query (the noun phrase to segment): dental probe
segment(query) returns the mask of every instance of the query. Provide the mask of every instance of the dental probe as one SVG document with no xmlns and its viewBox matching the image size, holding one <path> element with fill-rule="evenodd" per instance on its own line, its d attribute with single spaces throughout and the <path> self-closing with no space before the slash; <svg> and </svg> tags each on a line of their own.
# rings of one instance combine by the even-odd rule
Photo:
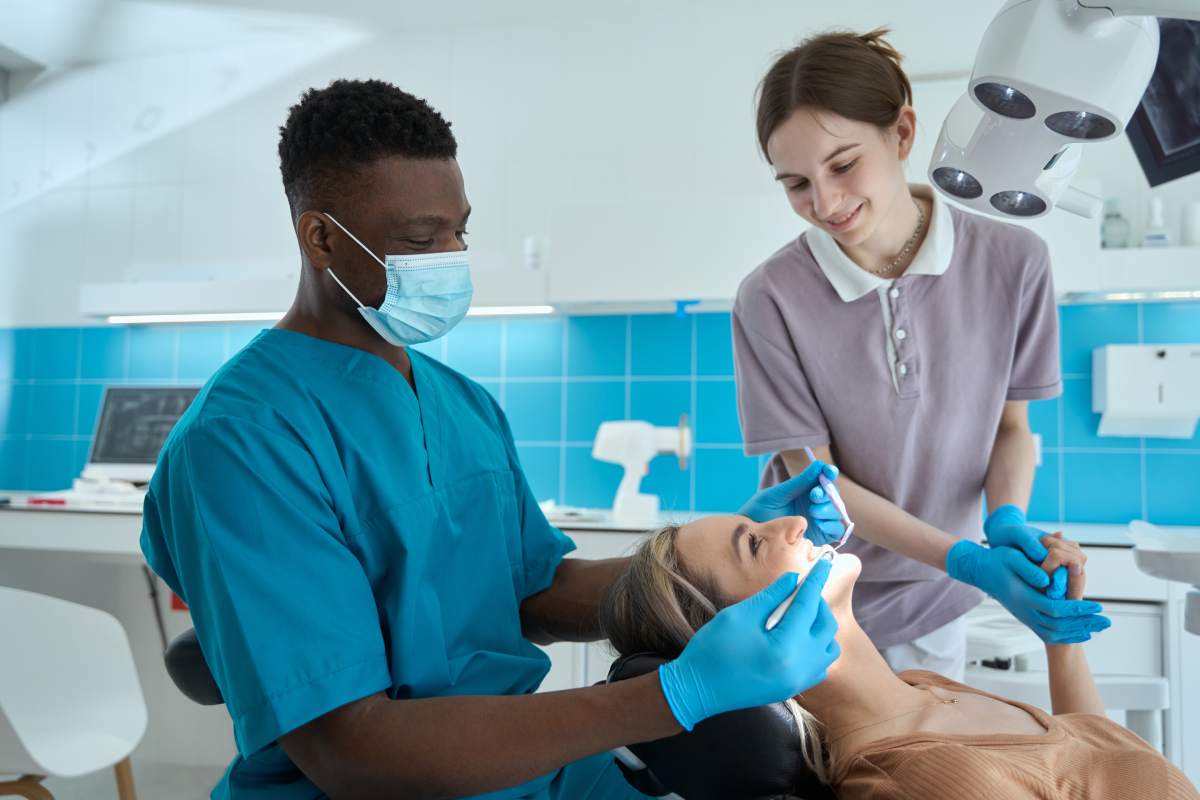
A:
<svg viewBox="0 0 1200 800">
<path fill-rule="evenodd" d="M 834 482 L 827 478 L 822 470 L 818 477 L 819 483 L 838 512 L 845 529 L 842 537 L 834 547 L 836 549 L 840 548 L 849 538 L 856 524 L 850 518 L 844 502 Z M 805 447 L 804 450 L 811 463 L 817 461 L 811 447 Z"/>
<path fill-rule="evenodd" d="M 766 630 L 770 630 L 777 626 L 784 615 L 790 607 L 798 593 L 803 581 L 798 579 L 796 587 L 774 611 L 769 616 L 765 625 Z M 832 549 L 828 549 L 817 558 L 822 559 L 827 558 L 832 562 L 835 554 Z"/>
</svg>

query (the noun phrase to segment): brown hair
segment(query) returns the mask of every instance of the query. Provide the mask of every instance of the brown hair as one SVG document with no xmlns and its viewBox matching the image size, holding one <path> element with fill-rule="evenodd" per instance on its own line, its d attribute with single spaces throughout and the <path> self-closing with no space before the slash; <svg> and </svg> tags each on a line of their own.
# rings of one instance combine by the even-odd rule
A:
<svg viewBox="0 0 1200 800">
<path fill-rule="evenodd" d="M 878 28 L 867 33 L 831 32 L 813 36 L 780 56 L 766 73 L 758 88 L 756 121 L 759 144 L 768 161 L 767 143 L 772 133 L 798 108 L 826 111 L 853 120 L 886 128 L 896 122 L 901 108 L 912 103 L 912 87 L 900 64 L 902 56 L 884 37 L 891 32 L 886 28 Z"/>
<path fill-rule="evenodd" d="M 667 526 L 651 533 L 635 550 L 626 569 L 607 590 L 600 607 L 600 628 L 619 655 L 648 652 L 667 658 L 675 658 L 681 653 L 694 633 L 731 602 L 719 594 L 712 576 L 692 574 L 679 561 L 677 547 L 679 526 Z M 790 697 L 785 703 L 795 719 L 804 762 L 821 783 L 829 783 L 827 756 L 820 723 Z"/>
</svg>

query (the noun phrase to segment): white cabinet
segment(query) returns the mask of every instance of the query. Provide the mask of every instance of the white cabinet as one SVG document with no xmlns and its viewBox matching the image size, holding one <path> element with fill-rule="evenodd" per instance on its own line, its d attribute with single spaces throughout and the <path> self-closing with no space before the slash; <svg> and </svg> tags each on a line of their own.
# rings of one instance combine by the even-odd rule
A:
<svg viewBox="0 0 1200 800">
<path fill-rule="evenodd" d="M 1100 250 L 1098 255 L 1099 289 L 1106 292 L 1143 291 L 1184 292 L 1200 290 L 1200 247 L 1167 247 L 1163 248 L 1128 248 Z"/>
<path fill-rule="evenodd" d="M 773 252 L 803 231 L 807 224 L 793 213 L 783 194 L 764 169 L 761 174 L 762 189 L 755 193 L 731 194 L 727 192 L 657 192 L 557 205 L 553 222 L 553 254 L 549 277 L 549 302 L 556 304 L 606 302 L 629 303 L 684 300 L 732 301 L 741 280 Z"/>
<path fill-rule="evenodd" d="M 614 302 L 636 308 L 637 304 L 688 299 L 726 303 L 733 300 L 740 281 L 768 256 L 809 227 L 791 209 L 769 166 L 744 156 L 753 137 L 700 130 L 680 146 L 714 154 L 725 154 L 714 170 L 723 180 L 706 181 L 703 169 L 680 178 L 677 190 L 660 175 L 647 175 L 624 191 L 594 190 L 557 200 L 552 213 L 546 301 L 567 308 Z M 1020 223 L 1036 231 L 1048 242 L 1058 293 L 1088 291 L 1100 288 L 1099 222 L 1056 210 L 1044 218 Z M 955 79 L 917 82 L 912 85 L 919 129 L 906 169 L 910 182 L 928 183 L 927 170 L 944 118 L 966 87 L 966 76 Z M 667 164 L 648 165 L 646 169 L 668 169 Z"/>
</svg>

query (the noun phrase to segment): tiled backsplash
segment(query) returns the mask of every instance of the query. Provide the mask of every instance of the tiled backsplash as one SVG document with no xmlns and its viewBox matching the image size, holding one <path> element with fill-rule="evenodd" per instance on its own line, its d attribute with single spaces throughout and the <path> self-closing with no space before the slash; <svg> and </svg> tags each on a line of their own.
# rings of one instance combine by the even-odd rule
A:
<svg viewBox="0 0 1200 800">
<path fill-rule="evenodd" d="M 583 506 L 610 506 L 622 470 L 591 458 L 591 441 L 601 420 L 628 418 L 673 426 L 683 412 L 694 422 L 696 452 L 684 471 L 672 457 L 656 458 L 642 486 L 662 497 L 664 507 L 673 510 L 733 510 L 753 490 L 765 459 L 743 457 L 736 408 L 728 314 L 699 314 L 678 318 L 670 314 L 467 320 L 447 338 L 419 349 L 482 382 L 497 398 L 509 416 L 527 474 L 538 498 Z M 1030 512 L 1032 519 L 1083 522 L 1122 522 L 1139 517 L 1166 524 L 1200 525 L 1200 435 L 1190 441 L 1096 437 L 1097 416 L 1091 412 L 1091 349 L 1102 344 L 1130 342 L 1176 343 L 1200 342 L 1200 303 L 1074 305 L 1061 307 L 1064 396 L 1030 405 L 1033 428 L 1043 437 L 1043 464 L 1039 467 Z M 198 384 L 256 333 L 258 326 L 218 326 L 65 328 L 0 330 L 0 488 L 46 490 L 66 487 L 85 462 L 104 384 Z"/>
</svg>

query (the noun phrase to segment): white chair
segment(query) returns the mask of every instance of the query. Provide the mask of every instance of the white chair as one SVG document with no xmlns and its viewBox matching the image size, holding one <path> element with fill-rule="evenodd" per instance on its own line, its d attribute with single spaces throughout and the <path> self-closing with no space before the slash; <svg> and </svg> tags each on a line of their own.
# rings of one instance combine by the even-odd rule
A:
<svg viewBox="0 0 1200 800">
<path fill-rule="evenodd" d="M 1047 672 L 1024 669 L 1026 656 L 1044 651 L 1041 639 L 997 603 L 989 599 L 967 614 L 967 665 L 965 683 L 977 689 L 1050 710 L 1050 698 Z M 1169 685 L 1165 677 L 1149 675 L 1115 675 L 1097 674 L 1094 678 L 1104 709 L 1125 712 L 1127 727 L 1161 752 L 1163 748 L 1163 711 L 1169 707 Z M 996 661 L 1008 663 L 1008 668 L 997 668 L 983 664 Z"/>
<path fill-rule="evenodd" d="M 13 780 L 0 780 L 0 796 L 20 796 L 34 800 L 54 800 L 41 782 L 46 776 L 73 777 L 110 767 L 115 771 L 119 800 L 136 800 L 129 755 L 142 738 L 147 725 L 147 711 L 126 634 L 117 619 L 100 610 L 22 590 L 0 587 L 0 774 L 23 776 Z"/>
</svg>

